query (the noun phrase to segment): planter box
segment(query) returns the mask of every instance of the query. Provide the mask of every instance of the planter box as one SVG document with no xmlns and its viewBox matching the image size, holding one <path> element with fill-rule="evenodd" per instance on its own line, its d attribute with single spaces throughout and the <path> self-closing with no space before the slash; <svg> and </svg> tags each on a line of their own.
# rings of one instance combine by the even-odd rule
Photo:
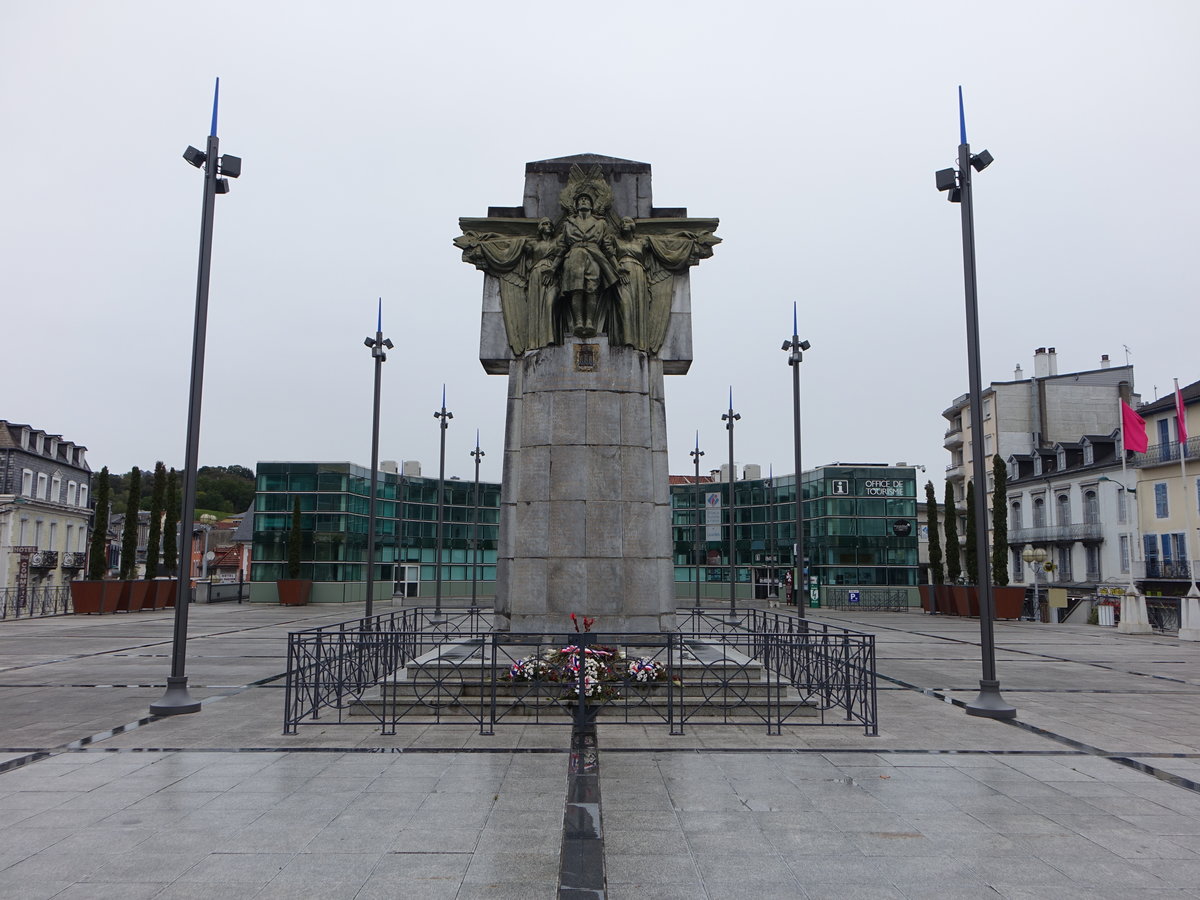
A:
<svg viewBox="0 0 1200 900">
<path fill-rule="evenodd" d="M 69 584 L 75 614 L 101 614 L 114 611 L 121 587 L 120 583 L 101 581 L 74 581 Z"/>
<path fill-rule="evenodd" d="M 1007 587 L 993 587 L 993 593 L 996 619 L 1019 619 L 1022 614 L 1024 604 L 1025 592 L 1025 587 L 1005 586 Z"/>
<path fill-rule="evenodd" d="M 123 583 L 126 589 L 123 593 L 122 598 L 118 605 L 117 609 L 131 612 L 138 611 L 145 607 L 147 597 L 150 591 L 151 582 L 138 580 Z"/>
<path fill-rule="evenodd" d="M 304 605 L 308 603 L 312 587 L 312 580 L 287 579 L 276 582 L 280 605 Z"/>
<path fill-rule="evenodd" d="M 175 606 L 177 593 L 177 580 L 171 579 L 157 582 L 156 604 L 156 608 L 171 608 Z"/>
</svg>

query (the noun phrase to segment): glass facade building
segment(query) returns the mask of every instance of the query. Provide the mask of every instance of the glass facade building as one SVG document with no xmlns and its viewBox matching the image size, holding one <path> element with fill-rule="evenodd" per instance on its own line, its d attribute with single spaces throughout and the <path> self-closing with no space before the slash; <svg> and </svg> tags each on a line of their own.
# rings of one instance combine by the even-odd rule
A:
<svg viewBox="0 0 1200 900">
<path fill-rule="evenodd" d="M 300 498 L 303 537 L 301 577 L 323 583 L 365 582 L 366 571 L 370 469 L 347 462 L 259 462 L 256 472 L 252 582 L 273 582 L 286 576 L 287 548 L 294 498 Z M 376 581 L 397 583 L 397 591 L 410 594 L 423 593 L 417 585 L 436 581 L 438 479 L 380 471 L 376 499 Z M 472 578 L 471 565 L 475 519 L 474 482 L 448 478 L 444 483 L 442 550 L 443 596 L 470 596 Z M 478 589 L 481 596 L 492 595 L 495 577 L 500 485 L 479 482 L 478 533 Z"/>
<path fill-rule="evenodd" d="M 805 555 L 809 564 L 809 585 L 818 589 L 887 586 L 916 589 L 919 567 L 916 469 L 909 467 L 860 465 L 829 465 L 803 473 Z M 739 584 L 755 586 L 758 595 L 794 566 L 796 476 L 734 481 L 732 507 L 735 526 L 733 571 Z M 721 482 L 672 485 L 674 561 L 677 592 L 682 599 L 693 589 L 697 573 L 703 584 L 724 583 L 723 595 L 727 597 L 730 572 L 730 484 Z M 701 589 L 702 596 L 717 597 L 723 593 Z"/>
<path fill-rule="evenodd" d="M 916 471 L 910 467 L 835 464 L 805 472 L 802 480 L 809 586 L 818 590 L 869 587 L 911 588 L 915 600 L 919 569 Z M 728 598 L 730 572 L 735 574 L 738 597 L 773 596 L 786 571 L 794 566 L 796 476 L 738 480 L 731 485 L 721 481 L 671 485 L 673 555 L 677 597 L 693 597 L 698 577 L 703 598 Z M 303 537 L 301 577 L 325 585 L 365 583 L 370 470 L 348 462 L 259 462 L 257 472 L 251 583 L 273 582 L 286 576 L 287 547 L 294 499 L 300 498 Z M 436 576 L 438 479 L 381 470 L 377 492 L 376 582 L 395 583 L 395 591 L 407 596 L 431 597 Z M 472 537 L 476 516 L 474 482 L 448 478 L 445 483 L 441 565 L 444 598 L 469 597 L 472 589 Z M 501 485 L 479 483 L 477 593 L 481 599 L 494 595 Z M 735 527 L 732 568 L 729 541 L 730 510 Z"/>
</svg>

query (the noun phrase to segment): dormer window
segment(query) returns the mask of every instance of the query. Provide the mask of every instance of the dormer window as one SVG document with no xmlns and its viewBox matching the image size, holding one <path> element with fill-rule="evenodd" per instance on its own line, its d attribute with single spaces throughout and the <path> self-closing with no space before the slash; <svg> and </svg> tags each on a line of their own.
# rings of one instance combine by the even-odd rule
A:
<svg viewBox="0 0 1200 900">
<path fill-rule="evenodd" d="M 1093 444 L 1090 442 L 1085 442 L 1083 445 L 1083 460 L 1085 465 L 1092 465 L 1095 461 L 1095 452 Z"/>
<path fill-rule="evenodd" d="M 1057 467 L 1060 471 L 1065 469 L 1067 465 L 1066 452 L 1065 448 L 1059 447 L 1056 451 L 1056 457 Z"/>
</svg>

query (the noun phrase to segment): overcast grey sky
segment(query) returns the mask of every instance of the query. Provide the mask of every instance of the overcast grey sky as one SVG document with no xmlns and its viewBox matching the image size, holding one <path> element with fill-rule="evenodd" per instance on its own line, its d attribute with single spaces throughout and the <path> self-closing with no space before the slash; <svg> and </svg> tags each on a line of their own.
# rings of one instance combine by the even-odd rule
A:
<svg viewBox="0 0 1200 900">
<path fill-rule="evenodd" d="M 383 296 L 385 333 L 398 345 L 385 365 L 381 458 L 416 459 L 436 475 L 441 383 L 455 416 L 448 434 L 448 473 L 469 477 L 475 428 L 486 452 L 482 477 L 499 479 L 506 379 L 483 374 L 477 358 L 482 274 L 459 261 L 457 218 L 520 202 L 525 162 L 587 151 L 652 163 L 656 204 L 721 218 L 722 245 L 692 273 L 695 361 L 690 375 L 666 380 L 672 472 L 688 472 L 695 431 L 712 466 L 728 458 L 721 416 L 733 387 L 738 461 L 791 473 L 791 380 L 780 342 L 791 333 L 791 302 L 799 302 L 801 335 L 813 344 L 803 363 L 805 466 L 848 460 L 923 463 L 937 484 L 947 461 L 940 411 L 967 388 L 959 211 L 935 191 L 933 171 L 954 165 L 958 136 L 956 86 L 964 85 L 970 143 L 997 161 L 974 181 L 984 381 L 1004 380 L 1040 346 L 1057 346 L 1061 372 L 1131 358 L 1144 398 L 1200 377 L 1197 353 L 1200 5 L 1193 2 L 879 2 L 515 4 L 54 2 L 0 3 L 0 114 L 5 195 L 0 208 L 0 415 L 88 445 L 92 466 L 182 465 L 202 177 L 179 156 L 207 135 L 214 75 L 221 77 L 220 149 L 243 158 L 243 176 L 217 204 L 200 463 L 253 465 L 263 459 L 370 461 L 371 358 L 361 339 L 374 331 L 376 297 Z"/>
</svg>

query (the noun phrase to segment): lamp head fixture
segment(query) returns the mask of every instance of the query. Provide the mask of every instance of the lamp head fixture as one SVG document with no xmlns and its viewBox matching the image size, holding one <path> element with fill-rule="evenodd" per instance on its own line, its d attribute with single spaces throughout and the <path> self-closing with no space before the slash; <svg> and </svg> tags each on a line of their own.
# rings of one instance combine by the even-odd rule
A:
<svg viewBox="0 0 1200 900">
<path fill-rule="evenodd" d="M 200 168 L 206 163 L 206 154 L 194 147 L 189 145 L 183 154 L 183 158 L 189 163 L 195 167 Z"/>
</svg>

